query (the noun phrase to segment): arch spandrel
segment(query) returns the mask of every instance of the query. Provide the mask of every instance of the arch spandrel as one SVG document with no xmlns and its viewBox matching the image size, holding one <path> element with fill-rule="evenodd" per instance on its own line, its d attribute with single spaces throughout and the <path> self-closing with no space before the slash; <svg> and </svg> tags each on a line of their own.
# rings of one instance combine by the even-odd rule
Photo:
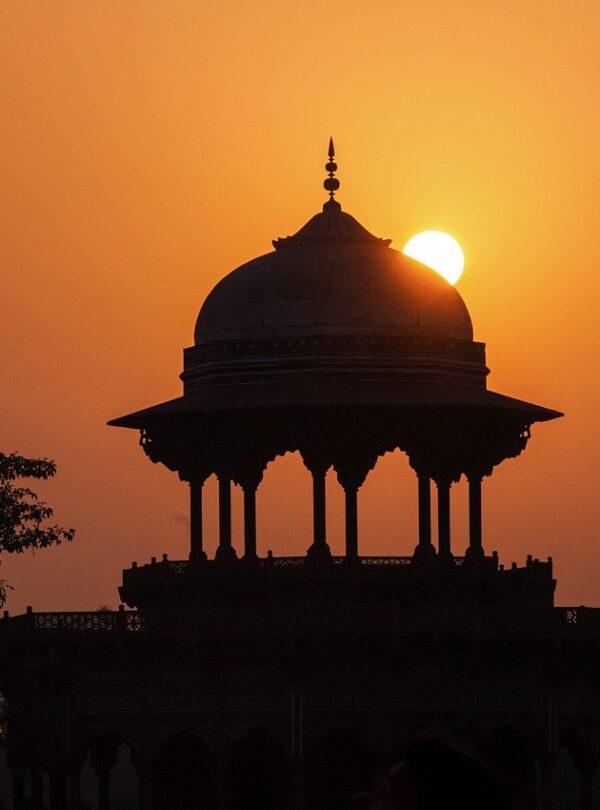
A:
<svg viewBox="0 0 600 810">
<path fill-rule="evenodd" d="M 232 412 L 225 414 L 208 414 L 204 420 L 162 420 L 142 429 L 140 443 L 151 460 L 179 473 L 181 480 L 205 480 L 212 472 L 227 475 L 238 483 L 256 481 L 258 486 L 266 465 L 279 455 L 300 450 L 308 467 L 346 469 L 349 476 L 353 458 L 357 470 L 364 468 L 366 474 L 378 456 L 398 448 L 407 454 L 414 469 L 435 479 L 443 477 L 455 482 L 464 474 L 490 475 L 494 467 L 506 459 L 516 457 L 525 449 L 530 433 L 528 424 L 490 414 L 464 413 L 459 410 L 444 413 L 383 408 L 349 408 L 286 411 Z"/>
</svg>

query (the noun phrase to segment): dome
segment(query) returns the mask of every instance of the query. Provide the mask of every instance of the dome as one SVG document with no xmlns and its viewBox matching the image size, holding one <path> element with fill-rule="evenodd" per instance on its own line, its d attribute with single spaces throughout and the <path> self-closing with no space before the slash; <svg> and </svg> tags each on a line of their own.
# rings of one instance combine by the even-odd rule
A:
<svg viewBox="0 0 600 810">
<path fill-rule="evenodd" d="M 556 413 L 487 391 L 485 344 L 474 341 L 470 315 L 458 291 L 434 270 L 390 247 L 390 241 L 373 236 L 333 198 L 339 187 L 331 140 L 324 186 L 331 198 L 295 235 L 273 241 L 274 251 L 243 264 L 223 278 L 206 298 L 196 321 L 194 345 L 184 349 L 181 397 L 111 421 L 111 425 L 146 428 L 151 425 L 181 424 L 183 447 L 193 433 L 201 444 L 211 438 L 214 421 L 227 412 L 231 430 L 235 432 L 238 419 L 251 420 L 235 442 L 220 441 L 219 453 L 271 431 L 274 423 L 295 425 L 299 433 L 290 432 L 296 449 L 305 429 L 310 431 L 326 413 L 339 427 L 358 414 L 368 414 L 375 429 L 383 413 L 393 413 L 398 425 L 422 419 L 433 418 L 432 427 L 440 414 L 476 413 L 480 407 L 495 413 L 526 415 L 530 422 L 554 417 Z M 152 450 L 156 459 L 160 454 L 158 436 Z M 174 456 L 164 462 L 175 466 Z"/>
<path fill-rule="evenodd" d="M 250 341 L 302 337 L 410 337 L 473 341 L 473 332 L 469 313 L 459 293 L 435 271 L 390 247 L 390 240 L 376 238 L 332 199 L 297 234 L 274 242 L 275 251 L 254 259 L 231 272 L 216 285 L 201 308 L 195 328 L 196 346 L 225 341 Z"/>
</svg>

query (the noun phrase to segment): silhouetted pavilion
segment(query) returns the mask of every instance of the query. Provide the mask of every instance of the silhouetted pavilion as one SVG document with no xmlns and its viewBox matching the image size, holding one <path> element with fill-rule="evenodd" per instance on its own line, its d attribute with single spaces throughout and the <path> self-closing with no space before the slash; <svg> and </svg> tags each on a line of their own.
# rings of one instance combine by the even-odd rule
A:
<svg viewBox="0 0 600 810">
<path fill-rule="evenodd" d="M 183 396 L 114 420 L 109 424 L 139 430 L 144 453 L 177 473 L 190 489 L 190 553 L 187 561 L 156 560 L 124 570 L 120 598 L 132 609 L 105 613 L 27 614 L 3 622 L 4 659 L 0 687 L 7 698 L 9 758 L 13 769 L 15 809 L 22 810 L 27 791 L 35 807 L 42 807 L 44 773 L 51 810 L 78 808 L 80 768 L 85 758 L 98 777 L 98 809 L 111 808 L 110 777 L 119 745 L 128 745 L 139 781 L 139 806 L 147 810 L 200 807 L 233 810 L 286 807 L 329 810 L 345 807 L 349 791 L 368 787 L 404 730 L 422 726 L 448 729 L 481 748 L 506 774 L 521 808 L 544 810 L 553 806 L 553 770 L 561 745 L 571 752 L 580 776 L 582 809 L 591 809 L 592 783 L 600 755 L 599 620 L 595 610 L 554 607 L 552 561 L 532 560 L 504 569 L 496 553 L 486 554 L 482 536 L 482 482 L 499 463 L 524 451 L 533 424 L 561 416 L 558 412 L 488 390 L 484 344 L 474 341 L 470 315 L 458 292 L 439 275 L 368 232 L 333 197 L 339 186 L 331 143 L 325 186 L 331 198 L 295 235 L 275 240 L 274 251 L 246 263 L 221 280 L 206 299 L 197 318 L 194 346 L 184 350 Z M 411 557 L 362 557 L 357 527 L 358 492 L 380 455 L 398 448 L 406 454 L 416 477 L 419 529 Z M 289 451 L 299 451 L 313 481 L 313 534 L 304 557 L 257 556 L 255 496 L 268 462 Z M 333 470 L 345 492 L 345 555 L 333 557 L 327 543 L 325 481 Z M 451 547 L 450 488 L 464 476 L 469 481 L 469 545 L 461 556 Z M 219 481 L 219 542 L 214 559 L 207 559 L 202 536 L 202 485 L 214 473 Z M 244 548 L 234 549 L 231 531 L 231 483 L 244 492 Z M 436 533 L 432 532 L 431 481 L 436 491 Z"/>
<path fill-rule="evenodd" d="M 238 556 L 231 543 L 231 482 L 241 485 L 244 493 L 244 562 L 256 561 L 255 494 L 268 462 L 289 451 L 299 451 L 313 479 L 314 533 L 306 561 L 329 566 L 333 561 L 326 540 L 325 479 L 333 467 L 346 497 L 346 551 L 343 563 L 355 572 L 361 565 L 357 527 L 357 492 L 381 454 L 399 448 L 407 454 L 418 481 L 419 538 L 411 563 L 437 565 L 446 573 L 462 565 L 452 554 L 450 532 L 450 487 L 464 475 L 469 481 L 470 538 L 464 561 L 487 571 L 498 569 L 496 557 L 486 557 L 482 546 L 481 483 L 502 460 L 520 454 L 527 444 L 532 423 L 559 417 L 558 412 L 489 391 L 486 386 L 485 345 L 474 341 L 471 320 L 461 296 L 438 273 L 390 247 L 390 240 L 374 237 L 333 199 L 338 183 L 332 147 L 325 184 L 331 199 L 295 235 L 274 241 L 274 251 L 242 265 L 219 282 L 202 306 L 195 328 L 195 345 L 184 352 L 183 397 L 111 421 L 111 425 L 141 430 L 143 451 L 155 462 L 161 462 L 190 484 L 190 561 L 205 561 L 202 538 L 202 485 L 211 474 L 218 476 L 220 532 L 215 562 L 232 561 Z M 128 572 L 121 595 L 130 604 L 148 605 L 136 595 L 136 572 Z M 433 479 L 437 490 L 437 551 L 432 543 L 430 485 Z"/>
</svg>

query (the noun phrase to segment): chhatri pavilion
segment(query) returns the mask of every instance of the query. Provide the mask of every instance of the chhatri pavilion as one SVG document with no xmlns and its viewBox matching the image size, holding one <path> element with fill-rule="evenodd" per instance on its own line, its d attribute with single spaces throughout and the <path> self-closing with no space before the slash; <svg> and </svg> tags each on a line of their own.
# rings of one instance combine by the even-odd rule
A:
<svg viewBox="0 0 600 810">
<path fill-rule="evenodd" d="M 0 689 L 5 699 L 7 753 L 14 809 L 185 810 L 343 810 L 351 793 L 371 787 L 391 760 L 402 735 L 416 729 L 446 730 L 480 751 L 504 776 L 519 810 L 567 810 L 561 767 L 566 756 L 580 810 L 593 808 L 600 754 L 600 610 L 555 607 L 552 561 L 532 559 L 505 567 L 486 546 L 482 523 L 482 489 L 495 467 L 525 451 L 534 424 L 554 420 L 561 413 L 489 390 L 484 343 L 474 341 L 471 317 L 458 291 L 434 271 L 367 231 L 335 198 L 339 185 L 331 143 L 323 208 L 293 235 L 273 241 L 274 250 L 233 270 L 214 287 L 199 311 L 192 346 L 184 350 L 181 397 L 111 420 L 110 425 L 138 431 L 145 455 L 176 473 L 189 489 L 190 539 L 188 560 L 171 560 L 163 548 L 151 562 L 124 570 L 118 612 L 26 613 L 0 622 Z M 406 454 L 415 477 L 419 527 L 412 556 L 363 556 L 358 528 L 361 486 L 381 455 L 397 449 Z M 302 557 L 257 554 L 256 494 L 269 461 L 298 451 L 312 479 L 313 528 Z M 327 544 L 326 476 L 336 476 L 345 496 L 345 550 L 337 557 Z M 203 538 L 203 487 L 213 474 L 218 478 L 219 541 L 214 558 L 208 559 Z M 450 533 L 451 488 L 464 477 L 468 483 L 469 546 L 458 548 Z M 243 489 L 243 548 L 232 544 L 231 486 Z"/>
<path fill-rule="evenodd" d="M 268 462 L 289 451 L 299 451 L 313 481 L 314 534 L 307 552 L 307 564 L 342 565 L 354 572 L 362 569 L 357 528 L 358 491 L 381 454 L 398 448 L 407 454 L 418 482 L 419 535 L 413 558 L 405 560 L 412 572 L 430 564 L 448 572 L 466 565 L 488 571 L 498 571 L 496 556 L 486 556 L 482 545 L 481 482 L 504 459 L 518 455 L 526 446 L 532 423 L 555 419 L 560 413 L 487 390 L 486 345 L 474 341 L 471 319 L 460 294 L 436 272 L 390 247 L 391 240 L 374 237 L 333 198 L 339 186 L 331 143 L 325 186 L 331 198 L 295 235 L 273 241 L 274 251 L 242 265 L 219 282 L 202 305 L 196 324 L 194 346 L 184 351 L 183 396 L 112 421 L 112 425 L 140 430 L 142 446 L 150 459 L 176 471 L 190 486 L 190 561 L 195 564 L 206 560 L 202 539 L 202 487 L 212 473 L 218 477 L 220 531 L 215 563 L 242 558 L 247 572 L 257 560 L 255 495 Z M 344 559 L 333 560 L 326 540 L 325 477 L 331 469 L 344 489 L 346 505 L 346 546 Z M 450 535 L 450 487 L 464 475 L 469 481 L 470 543 L 464 555 L 454 556 Z M 239 484 L 244 494 L 244 547 L 239 556 L 231 545 L 231 483 Z M 137 605 L 135 586 L 141 573 L 129 571 L 123 590 L 124 601 Z M 431 481 L 437 493 L 437 550 L 432 542 Z M 181 599 L 178 578 L 168 598 Z M 200 569 L 205 576 L 214 565 Z"/>
</svg>

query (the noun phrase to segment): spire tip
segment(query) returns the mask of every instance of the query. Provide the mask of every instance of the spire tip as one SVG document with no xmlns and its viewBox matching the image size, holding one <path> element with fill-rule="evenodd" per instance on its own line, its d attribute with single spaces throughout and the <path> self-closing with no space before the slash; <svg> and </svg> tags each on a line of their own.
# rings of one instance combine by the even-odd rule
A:
<svg viewBox="0 0 600 810">
<path fill-rule="evenodd" d="M 333 200 L 334 195 L 340 186 L 340 181 L 334 176 L 337 169 L 337 165 L 334 161 L 335 153 L 333 138 L 330 136 L 328 151 L 329 160 L 325 166 L 328 175 L 323 184 L 325 189 L 329 194 L 331 200 Z"/>
</svg>

